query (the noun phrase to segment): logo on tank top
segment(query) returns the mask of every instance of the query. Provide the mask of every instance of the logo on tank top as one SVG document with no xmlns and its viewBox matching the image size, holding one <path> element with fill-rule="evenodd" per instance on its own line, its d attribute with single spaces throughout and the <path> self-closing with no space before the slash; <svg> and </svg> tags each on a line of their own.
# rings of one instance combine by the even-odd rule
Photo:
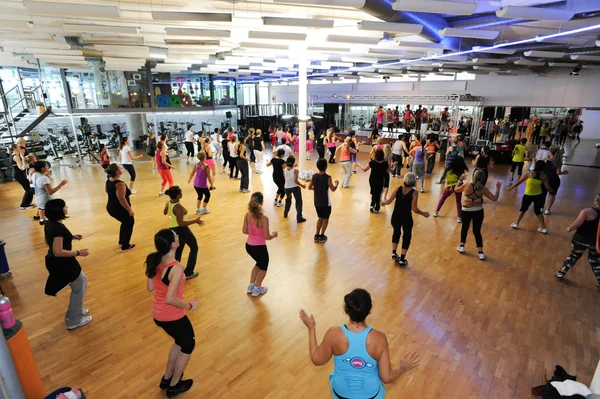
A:
<svg viewBox="0 0 600 399">
<path fill-rule="evenodd" d="M 366 367 L 371 369 L 374 365 L 370 363 L 365 362 L 362 358 L 356 357 L 352 358 L 345 358 L 344 361 L 346 363 L 350 363 L 351 366 L 356 369 L 362 369 Z"/>
</svg>

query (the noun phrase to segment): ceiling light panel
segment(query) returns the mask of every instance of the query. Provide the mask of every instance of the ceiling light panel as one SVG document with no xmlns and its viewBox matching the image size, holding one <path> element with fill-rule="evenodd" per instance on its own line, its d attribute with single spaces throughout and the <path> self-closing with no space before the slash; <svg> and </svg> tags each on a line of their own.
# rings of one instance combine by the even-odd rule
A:
<svg viewBox="0 0 600 399">
<path fill-rule="evenodd" d="M 393 10 L 400 11 L 407 11 L 429 13 L 440 14 L 463 15 L 471 15 L 477 10 L 477 3 L 475 2 L 468 3 L 448 1 L 428 0 L 396 0 L 392 5 Z"/>
<path fill-rule="evenodd" d="M 545 62 L 541 62 L 521 58 L 523 59 L 521 59 L 514 61 L 514 64 L 524 66 L 544 66 L 545 64 Z"/>
<path fill-rule="evenodd" d="M 42 14 L 55 15 L 63 17 L 67 15 L 71 17 L 100 18 L 114 18 L 118 19 L 122 17 L 118 6 L 108 5 L 100 5 L 56 2 L 34 1 L 25 0 L 23 3 L 26 9 L 32 13 L 37 14 Z"/>
<path fill-rule="evenodd" d="M 249 39 L 258 39 L 275 40 L 298 41 L 305 41 L 307 36 L 306 34 L 297 33 L 277 32 L 253 31 L 249 31 L 248 36 Z"/>
<path fill-rule="evenodd" d="M 482 39 L 487 40 L 491 40 L 496 39 L 499 34 L 499 31 L 487 30 L 470 29 L 458 28 L 447 27 L 440 30 L 440 34 L 447 36 L 465 38 Z"/>
<path fill-rule="evenodd" d="M 426 42 L 420 42 L 404 41 L 400 41 L 399 44 L 400 47 L 410 47 L 428 49 L 443 49 L 443 44 L 434 43 Z"/>
<path fill-rule="evenodd" d="M 228 13 L 216 13 L 194 12 L 181 12 L 159 11 L 151 11 L 152 19 L 164 21 L 180 21 L 185 22 L 189 21 L 200 22 L 232 22 L 232 14 Z"/>
<path fill-rule="evenodd" d="M 132 34 L 137 35 L 139 32 L 139 28 L 130 26 L 99 25 L 91 24 L 64 24 L 63 29 L 68 32 L 93 33 L 113 33 L 123 35 Z"/>
<path fill-rule="evenodd" d="M 285 51 L 289 50 L 289 46 L 285 45 L 276 44 L 260 43 L 245 42 L 241 42 L 240 47 L 248 49 L 280 50 Z"/>
<path fill-rule="evenodd" d="M 357 36 L 351 36 L 333 35 L 329 35 L 325 38 L 327 42 L 336 43 L 346 43 L 357 44 L 370 45 L 374 45 L 379 44 L 380 38 L 365 37 Z"/>
<path fill-rule="evenodd" d="M 317 47 L 309 46 L 308 48 L 307 46 L 307 51 L 311 51 L 327 53 L 346 53 L 351 51 L 351 49 L 350 48 L 346 48 L 334 47 L 336 48 L 330 47 L 332 48 L 326 47 Z"/>
<path fill-rule="evenodd" d="M 526 51 L 525 50 L 524 55 L 528 57 L 543 58 L 562 58 L 566 55 L 565 54 L 564 52 L 560 52 L 544 51 L 535 50 L 533 51 Z"/>
<path fill-rule="evenodd" d="M 204 37 L 220 37 L 227 38 L 231 37 L 231 31 L 227 30 L 216 30 L 202 29 L 186 28 L 166 27 L 165 30 L 167 35 L 172 36 L 181 36 Z"/>
<path fill-rule="evenodd" d="M 578 63 L 572 62 L 574 63 L 564 62 L 549 62 L 548 65 L 552 67 L 574 67 L 578 66 Z"/>
<path fill-rule="evenodd" d="M 572 55 L 569 57 L 573 60 L 584 61 L 593 61 L 600 62 L 600 56 L 586 55 Z"/>
<path fill-rule="evenodd" d="M 473 66 L 473 69 L 480 71 L 500 71 L 500 68 L 498 67 L 480 66 L 477 65 Z"/>
<path fill-rule="evenodd" d="M 506 64 L 508 61 L 506 59 L 496 58 L 473 58 L 472 61 L 475 64 Z"/>
<path fill-rule="evenodd" d="M 358 21 L 358 30 L 372 31 L 391 32 L 399 33 L 416 34 L 420 34 L 423 28 L 423 25 L 419 24 L 395 23 L 393 22 L 367 21 Z"/>
<path fill-rule="evenodd" d="M 585 69 L 589 69 L 600 70 L 600 65 L 583 65 L 584 70 Z"/>
<path fill-rule="evenodd" d="M 552 21 L 568 21 L 572 19 L 575 13 L 574 12 L 563 9 L 546 8 L 532 7 L 508 6 L 496 11 L 496 16 L 502 18 L 507 18 Z"/>
<path fill-rule="evenodd" d="M 296 27 L 313 28 L 333 28 L 334 24 L 333 20 L 306 19 L 294 18 L 272 17 L 262 17 L 263 25 L 268 26 L 283 26 L 288 27 L 292 26 Z"/>
<path fill-rule="evenodd" d="M 296 5 L 308 5 L 327 6 L 334 7 L 355 8 L 359 9 L 364 7 L 366 0 L 273 0 L 273 3 L 298 4 Z"/>
<path fill-rule="evenodd" d="M 516 49 L 506 48 L 489 48 L 481 46 L 474 46 L 473 49 L 480 53 L 489 53 L 493 54 L 510 55 L 514 54 L 516 51 Z"/>
<path fill-rule="evenodd" d="M 371 48 L 368 50 L 368 54 L 371 54 L 375 56 L 380 55 L 402 56 L 406 55 L 407 51 L 403 50 L 389 49 Z"/>
<path fill-rule="evenodd" d="M 586 38 L 568 37 L 562 37 L 543 39 L 543 35 L 542 37 L 535 38 L 537 42 L 552 43 L 562 44 L 575 45 L 584 45 L 590 41 L 590 40 Z"/>
</svg>

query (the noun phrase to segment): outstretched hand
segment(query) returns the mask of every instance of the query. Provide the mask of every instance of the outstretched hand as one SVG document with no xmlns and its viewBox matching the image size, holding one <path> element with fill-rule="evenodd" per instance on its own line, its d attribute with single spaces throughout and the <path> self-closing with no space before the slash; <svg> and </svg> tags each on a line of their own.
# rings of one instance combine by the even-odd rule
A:
<svg viewBox="0 0 600 399">
<path fill-rule="evenodd" d="M 309 330 L 315 328 L 316 324 L 316 322 L 313 315 L 311 313 L 310 317 L 302 308 L 299 313 L 299 316 L 302 321 Z"/>
<path fill-rule="evenodd" d="M 406 373 L 411 371 L 415 369 L 419 366 L 420 362 L 420 356 L 418 352 L 414 351 L 408 353 L 407 352 L 401 362 L 401 364 L 403 367 L 403 371 Z"/>
</svg>

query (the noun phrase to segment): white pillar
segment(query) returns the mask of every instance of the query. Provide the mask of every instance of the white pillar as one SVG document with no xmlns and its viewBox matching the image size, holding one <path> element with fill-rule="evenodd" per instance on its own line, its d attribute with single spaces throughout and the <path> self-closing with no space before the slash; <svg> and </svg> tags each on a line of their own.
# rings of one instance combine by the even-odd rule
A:
<svg viewBox="0 0 600 399">
<path fill-rule="evenodd" d="M 159 131 L 157 123 L 156 112 L 154 112 L 152 113 L 153 121 L 153 130 L 156 136 L 160 135 L 159 134 Z"/>
<path fill-rule="evenodd" d="M 0 332 L 0 399 L 24 399 L 25 396 L 18 376 L 9 350 L 3 333 Z"/>
<path fill-rule="evenodd" d="M 299 161 L 298 159 L 299 170 L 302 174 L 306 169 L 306 123 L 310 117 L 307 114 L 307 89 L 308 85 L 307 78 L 308 59 L 302 58 L 299 62 L 299 74 L 298 97 L 298 108 L 299 130 Z"/>
<path fill-rule="evenodd" d="M 72 166 L 81 166 L 83 160 L 79 144 L 79 140 L 77 132 L 77 128 L 72 114 L 70 115 L 70 119 L 72 126 L 73 132 L 78 155 L 78 161 Z"/>
</svg>

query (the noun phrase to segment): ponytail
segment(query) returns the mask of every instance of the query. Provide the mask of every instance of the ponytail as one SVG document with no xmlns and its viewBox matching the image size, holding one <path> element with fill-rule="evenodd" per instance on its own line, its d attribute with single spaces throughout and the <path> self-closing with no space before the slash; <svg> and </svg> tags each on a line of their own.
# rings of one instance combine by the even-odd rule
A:
<svg viewBox="0 0 600 399">
<path fill-rule="evenodd" d="M 154 237 L 154 241 L 157 251 L 152 253 L 147 256 L 145 264 L 145 273 L 148 278 L 153 278 L 156 276 L 158 267 L 162 260 L 162 258 L 170 252 L 172 245 L 175 241 L 175 233 L 169 229 L 161 229 Z"/>
<path fill-rule="evenodd" d="M 262 206 L 264 199 L 262 192 L 256 192 L 252 194 L 251 199 L 248 206 L 248 211 L 252 217 L 256 222 L 257 226 L 263 215 L 264 215 Z"/>
</svg>

